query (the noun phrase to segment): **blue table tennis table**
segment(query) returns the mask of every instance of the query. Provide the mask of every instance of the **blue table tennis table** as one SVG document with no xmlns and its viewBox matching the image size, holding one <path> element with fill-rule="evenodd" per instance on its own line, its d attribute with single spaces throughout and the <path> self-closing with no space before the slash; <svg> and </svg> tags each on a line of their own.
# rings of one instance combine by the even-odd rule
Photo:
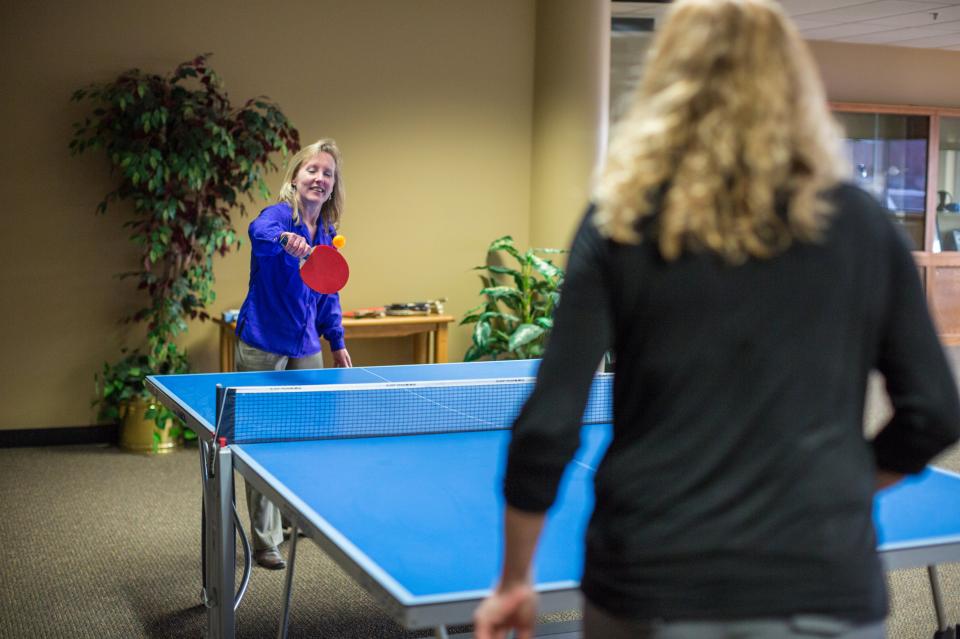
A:
<svg viewBox="0 0 960 639">
<path fill-rule="evenodd" d="M 389 426 L 403 410 L 403 397 L 414 394 L 420 402 L 439 403 L 428 392 L 461 393 L 461 387 L 491 387 L 483 392 L 501 392 L 503 380 L 532 382 L 538 360 L 289 371 L 149 376 L 148 385 L 161 403 L 171 409 L 199 436 L 204 508 L 204 602 L 208 608 L 208 637 L 234 637 L 235 610 L 249 577 L 249 561 L 236 594 L 236 537 L 239 521 L 234 504 L 234 470 L 279 506 L 282 512 L 407 629 L 433 628 L 436 638 L 448 637 L 447 627 L 469 624 L 474 608 L 496 582 L 500 559 L 502 503 L 500 477 L 516 399 L 509 399 L 501 410 L 506 419 L 475 415 L 449 433 L 421 416 L 427 434 L 395 434 Z M 875 511 L 881 557 L 888 569 L 928 567 L 940 638 L 953 635 L 944 614 L 935 566 L 960 559 L 960 475 L 932 468 L 878 495 Z M 535 561 L 535 580 L 544 613 L 578 609 L 584 530 L 593 505 L 592 474 L 610 438 L 610 424 L 584 422 L 581 448 L 565 474 L 556 508 L 550 511 Z M 311 421 L 326 421 L 315 415 L 300 424 L 286 422 L 287 407 L 303 395 L 319 396 L 319 403 L 358 417 L 360 429 L 311 431 Z M 280 619 L 280 636 L 286 632 L 297 544 L 297 534 L 291 536 L 284 607 Z M 567 622 L 540 631 L 558 637 L 577 636 L 578 622 Z M 360 396 L 359 404 L 341 404 L 342 393 Z M 363 392 L 374 389 L 388 393 L 376 402 Z M 599 389 L 596 380 L 590 404 L 610 386 Z M 466 412 L 445 406 L 436 412 Z M 231 393 L 251 404 L 233 403 Z M 483 424 L 480 429 L 470 428 L 471 419 Z M 597 410 L 609 415 L 609 404 Z"/>
</svg>

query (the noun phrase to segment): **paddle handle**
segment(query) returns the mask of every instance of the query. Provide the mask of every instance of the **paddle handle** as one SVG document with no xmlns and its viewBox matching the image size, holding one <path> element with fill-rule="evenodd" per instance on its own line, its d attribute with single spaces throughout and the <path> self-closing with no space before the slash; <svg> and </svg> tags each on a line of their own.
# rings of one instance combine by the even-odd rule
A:
<svg viewBox="0 0 960 639">
<path fill-rule="evenodd" d="M 282 234 L 279 240 L 280 245 L 285 248 L 289 240 L 289 236 L 285 234 Z M 309 257 L 310 254 L 314 251 L 316 247 L 311 247 L 310 253 L 306 256 L 300 258 L 300 266 L 302 267 L 305 262 Z"/>
<path fill-rule="evenodd" d="M 280 246 L 285 248 L 287 244 L 289 239 L 289 235 L 283 234 L 281 234 L 279 241 Z"/>
</svg>

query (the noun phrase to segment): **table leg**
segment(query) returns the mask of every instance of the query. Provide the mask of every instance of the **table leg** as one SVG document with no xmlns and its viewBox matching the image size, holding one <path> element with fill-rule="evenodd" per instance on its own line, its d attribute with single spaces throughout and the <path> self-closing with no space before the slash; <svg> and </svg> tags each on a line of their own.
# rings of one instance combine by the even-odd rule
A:
<svg viewBox="0 0 960 639">
<path fill-rule="evenodd" d="M 438 323 L 434 337 L 435 345 L 434 362 L 437 363 L 447 363 L 448 361 L 447 339 L 448 335 L 448 329 L 446 323 Z"/>
<path fill-rule="evenodd" d="M 236 347 L 238 338 L 232 330 L 228 329 L 227 352 L 227 368 L 226 372 L 236 372 L 235 357 Z"/>
<path fill-rule="evenodd" d="M 206 483 L 208 479 L 207 466 L 208 451 L 207 444 L 201 440 L 198 444 L 198 448 L 200 453 L 202 485 L 201 499 L 201 600 L 204 606 L 210 608 L 211 601 L 208 595 L 207 578 L 207 521 L 206 500 L 207 496 Z"/>
<path fill-rule="evenodd" d="M 221 324 L 219 327 L 220 335 L 219 344 L 220 372 L 231 372 L 230 361 L 229 361 L 232 350 L 229 343 L 229 328 L 226 326 Z"/>
<path fill-rule="evenodd" d="M 217 449 L 213 459 L 213 468 L 208 468 L 203 483 L 206 523 L 205 556 L 205 572 L 208 615 L 208 636 L 223 639 L 232 639 L 235 635 L 234 593 L 236 544 L 233 511 L 233 473 L 231 453 L 228 447 Z"/>
<path fill-rule="evenodd" d="M 941 633 L 952 632 L 948 627 L 944 610 L 941 591 L 936 566 L 931 565 L 927 567 L 928 574 L 931 586 L 931 590 L 937 622 L 937 635 L 941 637 Z"/>
<path fill-rule="evenodd" d="M 278 635 L 278 639 L 286 639 L 289 622 L 289 614 L 292 595 L 292 587 L 296 557 L 297 541 L 300 530 L 298 525 L 294 524 L 290 540 L 290 546 L 285 584 L 285 592 L 284 603 Z"/>
<path fill-rule="evenodd" d="M 414 341 L 414 350 L 413 352 L 414 362 L 418 364 L 424 364 L 429 363 L 428 333 L 417 333 L 413 335 Z"/>
</svg>

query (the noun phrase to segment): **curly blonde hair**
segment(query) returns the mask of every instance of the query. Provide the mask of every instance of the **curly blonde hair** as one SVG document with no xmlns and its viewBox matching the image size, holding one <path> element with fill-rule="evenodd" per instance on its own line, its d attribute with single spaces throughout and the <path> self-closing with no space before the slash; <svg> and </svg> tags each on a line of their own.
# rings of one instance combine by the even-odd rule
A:
<svg viewBox="0 0 960 639">
<path fill-rule="evenodd" d="M 662 257 L 671 261 L 687 250 L 708 250 L 735 264 L 751 257 L 766 258 L 783 251 L 793 240 L 814 241 L 821 236 L 831 209 L 820 195 L 848 174 L 839 146 L 839 129 L 826 104 L 822 84 L 808 49 L 787 17 L 770 0 L 677 0 L 652 44 L 642 79 L 629 110 L 616 128 L 606 163 L 599 176 L 595 197 L 598 207 L 597 226 L 604 235 L 622 243 L 638 243 L 643 239 L 645 218 L 658 214 L 655 236 Z"/>
<path fill-rule="evenodd" d="M 293 182 L 300 168 L 305 162 L 322 153 L 328 153 L 334 159 L 335 167 L 335 178 L 333 192 L 321 208 L 321 217 L 324 223 L 338 226 L 344 206 L 345 194 L 341 169 L 341 153 L 334 139 L 325 138 L 303 148 L 292 157 L 287 164 L 282 183 L 278 196 L 278 202 L 285 202 L 291 205 L 293 222 L 298 224 L 300 220 L 300 200 Z"/>
</svg>

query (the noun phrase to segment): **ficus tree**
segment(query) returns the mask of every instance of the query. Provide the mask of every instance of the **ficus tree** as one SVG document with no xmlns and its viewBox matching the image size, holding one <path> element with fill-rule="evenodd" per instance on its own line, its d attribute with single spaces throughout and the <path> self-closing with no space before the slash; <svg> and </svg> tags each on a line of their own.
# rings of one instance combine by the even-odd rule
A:
<svg viewBox="0 0 960 639">
<path fill-rule="evenodd" d="M 130 237 L 141 253 L 136 265 L 118 277 L 136 278 L 143 302 L 122 320 L 146 324 L 146 343 L 125 351 L 118 363 L 107 363 L 97 376 L 99 419 L 117 419 L 119 403 L 134 396 L 150 398 L 142 382 L 146 374 L 181 372 L 188 370 L 186 356 L 172 340 L 187 329 L 187 319 L 209 319 L 208 307 L 214 300 L 213 256 L 226 254 L 242 243 L 230 219 L 233 212 L 246 213 L 245 202 L 270 195 L 263 176 L 277 167 L 272 159 L 278 152 L 285 156 L 299 149 L 299 134 L 276 104 L 266 97 L 254 97 L 234 107 L 205 53 L 179 65 L 165 76 L 132 68 L 109 82 L 89 85 L 76 91 L 71 100 L 90 106 L 87 115 L 75 125 L 69 148 L 74 155 L 91 151 L 104 154 L 115 184 L 95 209 L 102 215 L 110 208 L 121 208 Z M 161 426 L 168 415 L 156 408 L 152 415 Z"/>
</svg>

